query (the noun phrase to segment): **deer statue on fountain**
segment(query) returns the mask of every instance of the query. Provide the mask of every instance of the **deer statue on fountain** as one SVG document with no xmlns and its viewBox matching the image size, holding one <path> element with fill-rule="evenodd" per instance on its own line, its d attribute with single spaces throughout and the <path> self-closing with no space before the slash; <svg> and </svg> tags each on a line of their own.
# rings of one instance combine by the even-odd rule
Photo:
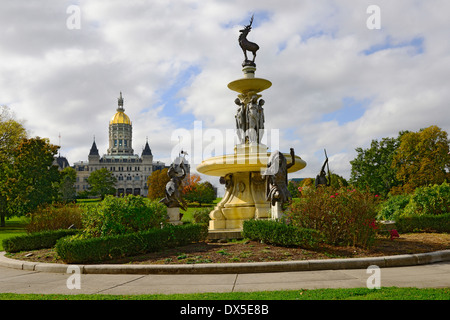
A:
<svg viewBox="0 0 450 320">
<path fill-rule="evenodd" d="M 238 40 L 240 46 L 244 53 L 245 59 L 245 60 L 242 65 L 243 67 L 247 65 L 254 66 L 256 66 L 255 62 L 256 52 L 258 49 L 259 51 L 259 46 L 255 43 L 251 42 L 247 40 L 247 36 L 251 30 L 251 26 L 253 21 L 253 14 L 250 20 L 250 24 L 245 26 L 244 29 L 238 31 L 241 32 L 241 33 Z M 247 54 L 247 50 L 248 51 L 252 52 L 253 56 L 253 60 L 252 61 L 248 60 Z"/>
</svg>

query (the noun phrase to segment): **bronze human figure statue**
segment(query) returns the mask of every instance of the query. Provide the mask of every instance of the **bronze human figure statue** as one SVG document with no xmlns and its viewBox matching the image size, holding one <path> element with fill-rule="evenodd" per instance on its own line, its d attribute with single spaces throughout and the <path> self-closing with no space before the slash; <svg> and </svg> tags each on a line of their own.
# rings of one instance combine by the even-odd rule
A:
<svg viewBox="0 0 450 320">
<path fill-rule="evenodd" d="M 246 104 L 238 98 L 234 102 L 239 106 L 235 115 L 237 135 L 241 144 L 248 143 L 258 144 L 261 142 L 264 132 L 264 110 L 263 106 L 265 102 L 262 98 L 258 101 L 259 95 L 253 95 L 251 101 Z"/>
<path fill-rule="evenodd" d="M 320 186 L 330 186 L 331 182 L 331 177 L 328 164 L 328 158 L 325 149 L 325 153 L 326 159 L 321 169 L 319 174 L 316 176 L 315 183 L 315 187 Z M 327 166 L 328 172 L 328 179 L 327 179 L 325 171 L 325 166 Z"/>
<path fill-rule="evenodd" d="M 248 127 L 247 131 L 248 139 L 250 143 L 259 143 L 258 139 L 259 123 L 259 110 L 258 105 L 256 102 L 256 96 L 254 96 L 251 101 L 248 105 L 248 110 L 247 119 Z"/>
<path fill-rule="evenodd" d="M 238 31 L 241 32 L 241 33 L 238 40 L 240 46 L 244 53 L 245 59 L 245 60 L 242 65 L 243 66 L 249 65 L 252 66 L 256 66 L 255 62 L 256 52 L 258 49 L 259 51 L 259 46 L 255 43 L 248 41 L 247 38 L 248 33 L 251 31 L 251 26 L 253 21 L 253 17 L 252 15 L 250 22 L 250 24 L 245 26 L 244 29 Z M 253 57 L 252 61 L 248 60 L 247 54 L 247 50 L 253 53 Z"/>
<path fill-rule="evenodd" d="M 246 117 L 246 106 L 245 104 L 241 102 L 239 98 L 236 98 L 235 101 L 236 105 L 238 105 L 238 108 L 235 116 L 236 122 L 236 128 L 238 137 L 241 144 L 244 144 L 246 141 L 247 122 Z"/>
<path fill-rule="evenodd" d="M 266 200 L 270 202 L 272 206 L 275 206 L 276 202 L 278 202 L 282 205 L 291 202 L 292 197 L 287 187 L 288 183 L 287 178 L 287 173 L 289 168 L 295 164 L 295 156 L 294 149 L 290 147 L 290 154 L 292 159 L 291 163 L 287 164 L 287 159 L 281 152 L 277 151 L 272 152 L 268 160 L 266 173 L 265 171 L 264 175 L 266 178 Z"/>
<path fill-rule="evenodd" d="M 265 102 L 262 98 L 258 101 L 258 96 L 254 95 L 251 101 L 248 105 L 247 124 L 248 122 L 248 139 L 250 143 L 255 143 L 259 144 L 262 138 L 264 126 L 264 111 L 263 106 Z"/>
<path fill-rule="evenodd" d="M 185 178 L 186 174 L 186 170 L 185 170 L 183 161 L 178 164 L 172 163 L 167 173 L 170 178 L 169 182 L 166 184 L 165 191 L 165 197 L 158 202 L 164 203 L 168 208 L 180 207 L 184 210 L 187 210 L 187 204 L 182 197 L 180 188 L 182 180 Z"/>
</svg>

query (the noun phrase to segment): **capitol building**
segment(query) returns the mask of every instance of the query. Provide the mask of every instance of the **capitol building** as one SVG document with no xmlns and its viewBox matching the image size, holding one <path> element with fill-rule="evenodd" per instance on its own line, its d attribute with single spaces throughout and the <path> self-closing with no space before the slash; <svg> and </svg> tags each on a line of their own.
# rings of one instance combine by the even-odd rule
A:
<svg viewBox="0 0 450 320">
<path fill-rule="evenodd" d="M 147 179 L 155 170 L 160 170 L 166 167 L 164 162 L 157 161 L 153 161 L 153 155 L 147 140 L 141 155 L 134 154 L 132 146 L 132 123 L 129 117 L 125 114 L 123 104 L 124 100 L 121 92 L 118 101 L 118 107 L 114 115 L 109 122 L 109 147 L 106 153 L 101 158 L 95 142 L 95 138 L 88 156 L 88 161 L 74 162 L 74 168 L 77 174 L 75 186 L 77 194 L 89 189 L 88 178 L 91 173 L 102 168 L 105 168 L 114 174 L 117 180 L 116 187 L 116 196 L 131 194 L 136 195 L 147 196 L 148 192 Z"/>
</svg>

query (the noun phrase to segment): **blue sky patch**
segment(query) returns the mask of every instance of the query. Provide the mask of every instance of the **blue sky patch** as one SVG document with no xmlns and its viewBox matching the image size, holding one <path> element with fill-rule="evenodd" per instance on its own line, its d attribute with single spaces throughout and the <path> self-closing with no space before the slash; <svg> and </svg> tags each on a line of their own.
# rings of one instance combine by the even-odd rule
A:
<svg viewBox="0 0 450 320">
<path fill-rule="evenodd" d="M 196 120 L 194 115 L 191 113 L 183 113 L 181 116 L 181 112 L 180 103 L 185 99 L 179 93 L 183 88 L 190 85 L 195 77 L 201 72 L 201 68 L 195 65 L 193 65 L 186 69 L 181 72 L 172 84 L 172 85 L 165 90 L 160 90 L 159 94 L 160 96 L 160 104 L 164 104 L 164 107 L 161 113 L 161 116 L 172 118 L 176 122 L 177 126 L 182 127 L 186 127 L 191 124 Z"/>
<path fill-rule="evenodd" d="M 328 35 L 328 33 L 323 30 L 318 29 L 314 28 L 310 28 L 301 34 L 301 41 L 304 43 L 308 41 L 309 39 L 314 38 L 319 38 L 325 35 Z"/>
<path fill-rule="evenodd" d="M 330 113 L 324 114 L 321 120 L 326 122 L 327 121 L 337 121 L 339 125 L 342 125 L 349 122 L 354 121 L 358 119 L 364 115 L 367 106 L 370 104 L 371 100 L 367 98 L 362 100 L 358 100 L 352 97 L 344 97 L 342 100 L 342 106 L 337 110 Z"/>
<path fill-rule="evenodd" d="M 372 46 L 368 49 L 361 51 L 365 55 L 370 55 L 380 51 L 401 48 L 410 47 L 410 54 L 415 55 L 424 53 L 424 37 L 415 37 L 410 40 L 399 42 L 394 42 L 390 36 L 388 36 L 383 43 L 377 44 Z"/>
<path fill-rule="evenodd" d="M 239 22 L 236 18 L 231 20 L 226 23 L 221 24 L 221 28 L 222 27 L 226 29 L 231 29 L 238 25 L 243 27 L 249 24 L 252 15 L 254 15 L 254 20 L 252 24 L 252 28 L 256 28 L 260 26 L 262 24 L 271 19 L 272 13 L 268 11 L 256 11 L 254 12 L 248 12 L 248 13 L 245 17 L 245 18 L 239 20 Z"/>
</svg>

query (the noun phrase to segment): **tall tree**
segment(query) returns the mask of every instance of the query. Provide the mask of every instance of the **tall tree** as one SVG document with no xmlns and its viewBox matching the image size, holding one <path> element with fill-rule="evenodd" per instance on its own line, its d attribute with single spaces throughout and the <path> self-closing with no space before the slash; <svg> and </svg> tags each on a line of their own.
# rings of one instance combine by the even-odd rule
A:
<svg viewBox="0 0 450 320">
<path fill-rule="evenodd" d="M 167 168 L 163 168 L 165 169 L 153 171 L 151 175 L 149 176 L 147 180 L 148 190 L 148 198 L 153 200 L 157 200 L 161 199 L 165 197 L 165 188 L 170 179 L 167 174 L 168 170 Z"/>
<path fill-rule="evenodd" d="M 351 171 L 350 183 L 360 188 L 368 188 L 372 192 L 385 196 L 388 194 L 392 187 L 397 186 L 399 183 L 396 177 L 396 168 L 390 167 L 396 150 L 399 144 L 399 138 L 391 138 L 387 137 L 382 139 L 381 141 L 376 140 L 372 140 L 370 148 L 364 149 L 359 147 L 355 149 L 357 152 L 357 157 L 350 162 L 352 166 Z M 403 132 L 398 135 L 401 136 Z"/>
<path fill-rule="evenodd" d="M 431 126 L 416 132 L 408 132 L 400 137 L 400 144 L 393 158 L 392 166 L 396 171 L 396 178 L 403 185 L 395 190 L 396 193 L 404 192 L 409 193 L 413 192 L 415 188 L 432 184 L 441 184 L 449 178 L 450 161 L 449 148 L 449 142 L 447 133 L 436 126 Z"/>
<path fill-rule="evenodd" d="M 195 186 L 191 188 L 185 193 L 184 194 L 184 198 L 189 201 L 192 202 L 198 202 L 200 206 L 203 203 L 211 203 L 216 199 L 217 193 L 214 187 L 209 181 L 204 181 L 206 182 L 202 182 L 195 184 Z"/>
<path fill-rule="evenodd" d="M 4 106 L 0 108 L 0 163 L 5 163 L 9 164 L 12 163 L 13 152 L 19 144 L 22 139 L 26 138 L 27 134 L 23 124 L 18 121 L 14 119 L 14 115 L 10 111 L 8 107 Z"/>
<path fill-rule="evenodd" d="M 71 167 L 66 167 L 60 172 L 59 191 L 59 196 L 61 201 L 64 202 L 70 202 L 75 200 L 76 198 L 76 191 L 75 187 L 76 177 L 76 170 Z"/>
<path fill-rule="evenodd" d="M 188 179 L 183 180 L 183 185 L 182 183 L 183 189 L 182 191 L 184 195 L 195 189 L 200 182 L 201 181 L 201 177 L 197 174 L 190 174 Z"/>
<path fill-rule="evenodd" d="M 330 186 L 334 187 L 335 188 L 339 188 L 343 186 L 344 187 L 348 186 L 348 184 L 347 180 L 343 177 L 335 173 L 331 172 L 331 182 Z"/>
<path fill-rule="evenodd" d="M 5 196 L 8 202 L 8 208 L 11 215 L 23 215 L 31 212 L 40 205 L 51 202 L 57 198 L 57 183 L 60 177 L 57 167 L 53 165 L 54 157 L 59 147 L 49 143 L 48 139 L 36 137 L 37 138 L 23 139 L 13 152 L 13 162 L 6 171 L 5 184 L 2 189 Z"/>
<path fill-rule="evenodd" d="M 89 176 L 87 181 L 90 187 L 90 193 L 96 196 L 100 196 L 103 201 L 106 195 L 114 195 L 116 191 L 115 186 L 117 180 L 114 175 L 110 171 L 105 168 L 100 169 L 92 172 Z"/>
<path fill-rule="evenodd" d="M 7 196 L 9 191 L 6 187 L 7 172 L 11 171 L 11 167 L 13 162 L 13 153 L 22 139 L 26 138 L 27 133 L 23 125 L 19 122 L 15 120 L 13 115 L 10 111 L 8 107 L 4 106 L 0 108 L 0 226 L 5 226 L 5 220 L 8 213 L 8 209 Z"/>
</svg>

